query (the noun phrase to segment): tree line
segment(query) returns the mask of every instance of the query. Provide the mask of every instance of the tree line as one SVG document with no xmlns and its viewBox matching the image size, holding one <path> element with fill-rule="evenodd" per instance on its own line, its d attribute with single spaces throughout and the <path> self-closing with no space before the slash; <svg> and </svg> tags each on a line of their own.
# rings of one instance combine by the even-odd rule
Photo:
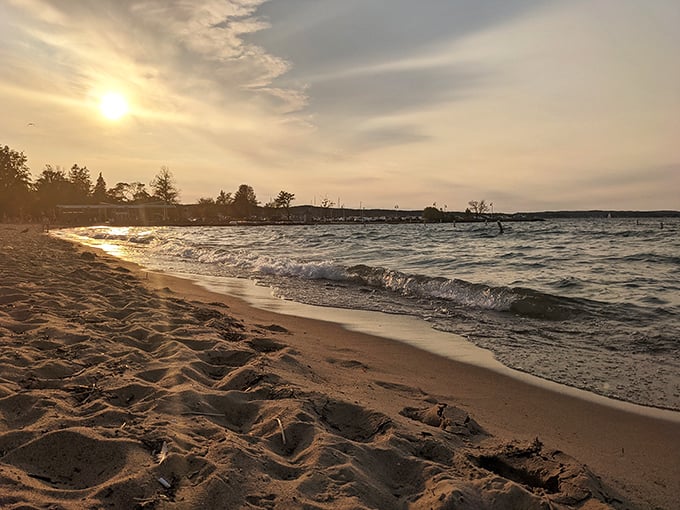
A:
<svg viewBox="0 0 680 510">
<path fill-rule="evenodd" d="M 93 183 L 90 169 L 76 163 L 67 171 L 58 166 L 46 165 L 34 181 L 25 154 L 6 146 L 0 146 L 0 220 L 55 218 L 58 205 L 128 204 L 133 205 L 155 203 L 178 204 L 180 193 L 169 167 L 163 165 L 148 185 L 140 181 L 128 182 L 118 182 L 109 188 L 101 172 Z M 234 193 L 220 190 L 216 197 L 203 197 L 198 200 L 197 207 L 203 219 L 224 218 L 228 217 L 250 219 L 261 215 L 282 218 L 282 210 L 287 220 L 291 219 L 290 209 L 296 195 L 283 190 L 271 201 L 261 206 L 253 188 L 242 183 Z M 423 220 L 428 221 L 453 221 L 472 218 L 480 219 L 490 211 L 493 215 L 493 204 L 484 200 L 476 201 L 469 201 L 463 217 L 434 204 L 423 211 Z M 321 202 L 321 209 L 331 209 L 335 204 L 326 197 Z"/>
<path fill-rule="evenodd" d="M 257 210 L 260 206 L 260 202 L 257 198 L 254 189 L 249 185 L 245 184 L 241 184 L 235 193 L 227 193 L 222 189 L 215 199 L 208 197 L 199 198 L 198 205 L 206 212 L 206 216 L 215 216 L 221 211 L 229 211 L 230 215 L 239 218 L 249 218 L 256 215 Z M 295 198 L 294 194 L 283 190 L 278 193 L 277 197 L 268 203 L 264 204 L 264 208 L 271 209 L 284 209 L 287 220 L 290 220 L 290 207 Z"/>
<path fill-rule="evenodd" d="M 57 205 L 89 205 L 103 203 L 126 204 L 138 204 L 158 201 L 171 204 L 177 202 L 179 193 L 170 170 L 166 167 L 161 167 L 160 171 L 149 184 L 149 190 L 143 182 L 118 182 L 115 186 L 108 188 L 101 171 L 94 183 L 89 169 L 76 163 L 68 170 L 48 164 L 34 181 L 27 163 L 27 158 L 23 152 L 16 151 L 6 145 L 0 147 L 0 218 L 54 216 Z"/>
<path fill-rule="evenodd" d="M 109 188 L 101 172 L 93 183 L 90 169 L 76 163 L 68 171 L 58 166 L 47 165 L 34 181 L 25 154 L 6 146 L 0 146 L 0 219 L 55 217 L 57 205 L 144 204 L 158 202 L 166 204 L 178 204 L 180 193 L 169 167 L 163 166 L 147 186 L 144 182 L 119 182 Z M 214 198 L 200 198 L 198 204 L 214 213 L 228 210 L 230 217 L 249 218 L 254 215 L 260 204 L 252 187 L 242 183 L 234 193 L 222 191 Z M 296 195 L 282 190 L 274 200 L 264 206 L 283 209 L 290 220 L 290 206 Z"/>
<path fill-rule="evenodd" d="M 456 212 L 450 211 L 446 211 L 446 206 L 437 208 L 436 203 L 429 207 L 426 207 L 423 212 L 423 218 L 425 221 L 438 222 L 449 222 L 484 219 L 489 212 L 493 217 L 493 203 L 488 203 L 483 199 L 481 200 L 472 200 L 468 202 L 468 206 L 462 215 Z"/>
</svg>

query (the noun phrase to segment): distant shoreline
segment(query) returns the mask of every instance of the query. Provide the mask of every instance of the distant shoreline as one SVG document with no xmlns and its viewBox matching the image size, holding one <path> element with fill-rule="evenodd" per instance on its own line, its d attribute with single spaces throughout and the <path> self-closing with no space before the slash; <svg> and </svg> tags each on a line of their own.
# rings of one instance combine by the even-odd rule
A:
<svg viewBox="0 0 680 510">
<path fill-rule="evenodd" d="M 296 226 L 323 224 L 349 225 L 354 224 L 411 224 L 466 223 L 507 222 L 536 222 L 559 219 L 649 219 L 680 218 L 680 211 L 672 210 L 639 211 L 631 210 L 579 210 L 501 213 L 489 213 L 476 216 L 464 212 L 440 211 L 436 217 L 423 217 L 423 211 L 415 210 L 359 209 L 326 209 L 315 206 L 301 206 L 291 207 L 289 220 L 281 218 L 259 218 L 241 219 L 229 217 L 206 218 L 191 214 L 193 208 L 199 207 L 193 204 L 173 206 L 182 211 L 181 218 L 174 217 L 163 220 L 157 217 L 147 217 L 143 219 L 132 217 L 109 218 L 106 222 L 92 214 L 84 214 L 85 210 L 91 210 L 96 206 L 69 206 L 70 212 L 65 212 L 49 222 L 51 228 L 64 228 L 105 224 L 119 226 L 263 226 L 279 225 Z"/>
</svg>

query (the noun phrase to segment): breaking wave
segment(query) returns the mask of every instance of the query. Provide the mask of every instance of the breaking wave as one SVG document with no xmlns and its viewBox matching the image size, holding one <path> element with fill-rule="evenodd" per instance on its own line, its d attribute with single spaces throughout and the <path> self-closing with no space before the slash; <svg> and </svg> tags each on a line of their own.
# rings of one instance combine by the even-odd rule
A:
<svg viewBox="0 0 680 510">
<path fill-rule="evenodd" d="M 421 298 L 433 298 L 447 301 L 459 306 L 507 312 L 517 315 L 550 320 L 564 320 L 586 313 L 587 301 L 561 297 L 526 288 L 498 287 L 469 282 L 459 279 L 450 279 L 420 275 L 413 275 L 387 269 L 357 265 L 348 269 L 350 282 L 385 289 L 405 295 Z"/>
</svg>

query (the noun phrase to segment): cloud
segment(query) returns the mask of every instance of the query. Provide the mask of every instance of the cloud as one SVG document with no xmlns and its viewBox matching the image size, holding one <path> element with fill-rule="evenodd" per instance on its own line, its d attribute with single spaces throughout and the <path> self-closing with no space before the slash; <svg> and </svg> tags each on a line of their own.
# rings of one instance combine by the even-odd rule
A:
<svg viewBox="0 0 680 510">
<path fill-rule="evenodd" d="M 309 101 L 310 108 L 320 112 L 366 117 L 397 113 L 403 110 L 412 110 L 433 107 L 440 103 L 453 101 L 471 91 L 481 78 L 481 74 L 464 66 L 453 66 L 416 70 L 393 70 L 363 73 L 316 82 L 311 89 L 313 95 Z"/>
<path fill-rule="evenodd" d="M 265 52 L 260 47 L 244 42 L 244 36 L 266 29 L 269 25 L 254 15 L 256 9 L 264 0 L 243 1 L 239 2 L 212 1 L 199 3 L 183 0 L 173 1 L 148 0 L 130 3 L 129 11 L 132 15 L 139 18 L 144 24 L 155 27 L 160 35 L 179 41 L 192 58 L 227 67 L 238 66 L 245 62 L 250 73 L 249 81 L 241 82 L 241 86 L 254 88 L 269 84 L 273 78 L 280 76 L 288 70 L 288 64 L 283 60 Z"/>
<path fill-rule="evenodd" d="M 355 134 L 353 144 L 357 151 L 364 151 L 387 147 L 395 145 L 403 145 L 427 141 L 431 139 L 429 135 L 421 133 L 421 127 L 405 124 L 378 128 L 373 128 L 357 130 Z"/>
<path fill-rule="evenodd" d="M 258 14 L 272 23 L 270 30 L 253 35 L 252 39 L 264 47 L 273 50 L 295 64 L 290 79 L 304 76 L 311 71 L 333 70 L 339 67 L 350 68 L 360 64 L 374 64 L 420 54 L 424 49 L 442 40 L 449 41 L 508 20 L 538 6 L 550 3 L 550 0 L 496 0 L 481 2 L 477 0 L 433 0 L 415 3 L 411 0 L 347 0 L 340 2 L 333 0 L 278 0 L 263 4 L 258 10 Z"/>
<path fill-rule="evenodd" d="M 138 81 L 141 87 L 149 82 L 162 83 L 170 94 L 175 86 L 177 94 L 204 92 L 208 99 L 227 101 L 237 98 L 244 100 L 253 95 L 269 95 L 275 89 L 274 99 L 279 102 L 290 100 L 289 110 L 301 107 L 300 90 L 291 90 L 288 98 L 288 87 L 271 87 L 272 80 L 286 72 L 290 66 L 285 61 L 244 40 L 244 36 L 264 29 L 269 25 L 253 15 L 263 0 L 190 2 L 186 0 L 166 1 L 147 0 L 139 1 L 114 1 L 64 2 L 56 0 L 33 1 L 17 4 L 21 6 L 17 15 L 22 20 L 25 39 L 29 42 L 22 57 L 43 53 L 44 60 L 49 64 L 47 56 L 56 56 L 61 65 L 75 72 L 87 75 L 90 81 L 116 79 L 120 82 Z"/>
<path fill-rule="evenodd" d="M 376 146 L 398 145 L 426 140 L 430 135 L 411 120 L 385 119 L 405 113 L 432 109 L 477 93 L 493 75 L 494 71 L 481 62 L 461 62 L 453 58 L 451 48 L 456 42 L 472 33 L 489 29 L 551 2 L 547 0 L 510 0 L 483 2 L 472 0 L 450 0 L 415 3 L 405 0 L 348 0 L 344 1 L 320 0 L 311 3 L 303 0 L 280 0 L 262 4 L 257 10 L 258 17 L 269 21 L 271 26 L 266 30 L 246 35 L 246 39 L 285 58 L 291 66 L 288 72 L 274 78 L 274 84 L 292 88 L 306 86 L 307 99 L 298 105 L 311 115 L 322 136 L 333 136 L 341 151 L 358 153 Z M 374 129 L 365 126 L 377 118 L 389 125 Z"/>
<path fill-rule="evenodd" d="M 151 167 L 173 161 L 190 167 L 193 161 L 203 161 L 211 169 L 227 166 L 239 168 L 262 167 L 277 163 L 296 145 L 285 142 L 309 131 L 306 116 L 285 119 L 306 105 L 306 90 L 272 85 L 272 80 L 288 70 L 288 63 L 253 43 L 245 41 L 243 36 L 268 26 L 253 13 L 264 0 L 218 1 L 125 1 L 103 0 L 68 2 L 53 0 L 30 0 L 0 6 L 0 28 L 11 27 L 0 38 L 1 75 L 0 93 L 8 107 L 4 112 L 26 124 L 26 117 L 44 127 L 42 142 L 47 142 L 47 132 L 64 137 L 66 145 L 36 159 L 47 162 L 70 151 L 72 158 L 98 160 L 103 156 L 113 159 L 115 154 L 133 161 L 148 160 Z M 128 120 L 117 127 L 102 125 L 97 112 L 98 97 L 109 89 L 118 89 L 127 96 L 132 108 Z M 37 143 L 19 134 L 16 139 L 26 147 L 36 147 Z M 43 143 L 32 154 L 47 152 L 47 144 Z"/>
</svg>

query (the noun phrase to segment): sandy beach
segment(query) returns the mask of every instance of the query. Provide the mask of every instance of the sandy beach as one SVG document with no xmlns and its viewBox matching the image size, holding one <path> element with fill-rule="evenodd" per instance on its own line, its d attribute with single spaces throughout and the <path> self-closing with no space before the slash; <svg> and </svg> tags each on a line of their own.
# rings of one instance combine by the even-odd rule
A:
<svg viewBox="0 0 680 510">
<path fill-rule="evenodd" d="M 666 420 L 625 411 L 550 391 L 485 369 L 445 359 L 398 342 L 346 330 L 336 324 L 265 312 L 235 298 L 205 291 L 189 281 L 147 271 L 44 234 L 37 227 L 0 224 L 0 509 L 111 508 L 115 509 L 278 508 L 331 509 L 590 509 L 676 508 L 680 485 L 680 420 Z"/>
</svg>

